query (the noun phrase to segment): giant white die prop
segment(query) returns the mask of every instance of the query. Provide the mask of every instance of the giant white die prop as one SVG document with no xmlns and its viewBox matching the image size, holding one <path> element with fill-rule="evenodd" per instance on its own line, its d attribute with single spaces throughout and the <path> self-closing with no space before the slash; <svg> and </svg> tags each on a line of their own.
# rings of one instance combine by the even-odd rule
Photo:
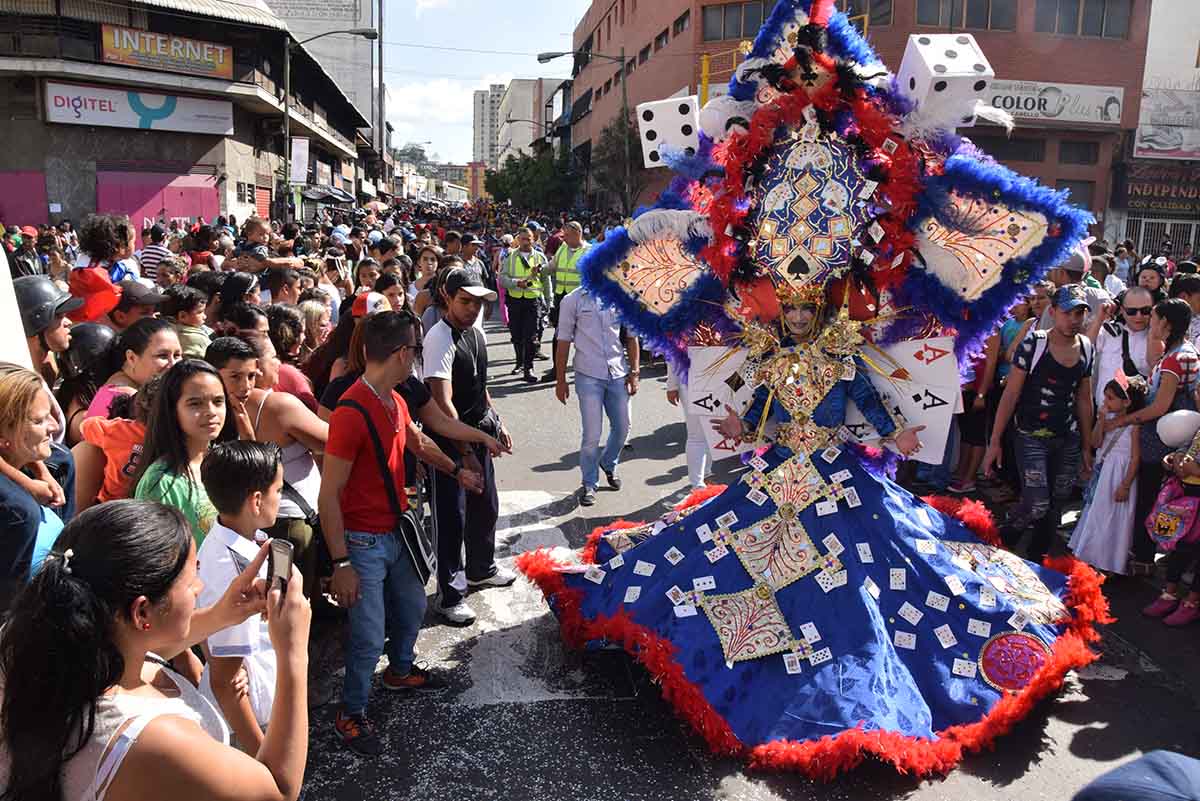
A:
<svg viewBox="0 0 1200 801">
<path fill-rule="evenodd" d="M 920 111 L 958 119 L 961 125 L 974 124 L 974 108 L 996 75 L 972 35 L 963 33 L 951 34 L 910 34 L 897 78 L 899 86 L 917 105 Z"/>
<path fill-rule="evenodd" d="M 645 167 L 667 166 L 658 149 L 663 145 L 683 151 L 688 155 L 694 155 L 699 147 L 699 99 L 693 95 L 637 104 L 636 109 L 643 150 Z"/>
</svg>

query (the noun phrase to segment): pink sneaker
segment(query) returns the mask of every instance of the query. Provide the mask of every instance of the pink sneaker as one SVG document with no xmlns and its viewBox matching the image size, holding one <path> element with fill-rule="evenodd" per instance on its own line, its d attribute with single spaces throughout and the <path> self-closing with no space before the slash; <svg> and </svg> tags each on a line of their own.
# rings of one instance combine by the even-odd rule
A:
<svg viewBox="0 0 1200 801">
<path fill-rule="evenodd" d="M 1200 605 L 1189 602 L 1185 602 L 1180 604 L 1176 610 L 1170 615 L 1162 620 L 1166 626 L 1179 627 L 1188 625 L 1200 619 Z"/>
<path fill-rule="evenodd" d="M 1154 602 L 1147 606 L 1142 611 L 1143 615 L 1154 618 L 1161 618 L 1165 617 L 1176 610 L 1180 603 L 1179 599 L 1166 594 L 1161 594 Z"/>
</svg>

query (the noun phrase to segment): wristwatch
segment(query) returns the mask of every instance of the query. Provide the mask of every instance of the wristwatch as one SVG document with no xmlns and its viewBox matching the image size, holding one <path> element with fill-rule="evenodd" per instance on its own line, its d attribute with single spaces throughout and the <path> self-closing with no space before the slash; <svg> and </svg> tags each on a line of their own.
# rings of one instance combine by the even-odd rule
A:
<svg viewBox="0 0 1200 801">
<path fill-rule="evenodd" d="M 333 566 L 334 570 L 340 569 L 342 568 L 351 566 L 351 560 L 347 557 L 345 558 L 333 561 Z"/>
<path fill-rule="evenodd" d="M 456 456 L 453 461 L 454 461 L 454 470 L 450 473 L 451 477 L 457 478 L 462 470 L 462 460 L 461 456 Z"/>
</svg>

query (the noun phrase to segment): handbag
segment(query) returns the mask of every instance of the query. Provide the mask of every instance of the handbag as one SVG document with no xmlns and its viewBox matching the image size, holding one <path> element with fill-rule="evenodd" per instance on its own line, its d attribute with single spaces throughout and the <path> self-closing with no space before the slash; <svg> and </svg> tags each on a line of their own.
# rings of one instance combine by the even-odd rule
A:
<svg viewBox="0 0 1200 801">
<path fill-rule="evenodd" d="M 1200 513 L 1200 497 L 1187 496 L 1179 479 L 1172 475 L 1160 490 L 1151 511 L 1145 521 L 1147 531 L 1160 550 L 1167 552 L 1173 550 L 1180 544 L 1192 543 L 1200 538 L 1200 527 L 1196 524 Z"/>
<path fill-rule="evenodd" d="M 436 548 L 432 537 L 411 511 L 405 511 L 400 502 L 381 438 L 366 408 L 353 399 L 342 399 L 338 405 L 356 409 L 364 418 L 376 455 L 376 459 L 383 477 L 389 503 L 397 521 L 395 533 L 409 557 L 423 586 L 436 571 Z"/>
</svg>

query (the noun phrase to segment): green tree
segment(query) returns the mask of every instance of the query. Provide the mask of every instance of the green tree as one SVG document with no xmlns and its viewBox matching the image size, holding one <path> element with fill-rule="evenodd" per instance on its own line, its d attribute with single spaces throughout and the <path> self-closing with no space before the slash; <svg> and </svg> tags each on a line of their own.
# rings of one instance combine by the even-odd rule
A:
<svg viewBox="0 0 1200 801">
<path fill-rule="evenodd" d="M 578 187 L 578 178 L 570 169 L 569 160 L 565 153 L 556 157 L 550 150 L 544 150 L 534 155 L 521 153 L 506 159 L 500 170 L 487 172 L 485 176 L 485 188 L 499 202 L 511 201 L 516 205 L 523 208 L 558 210 L 568 208 L 571 204 Z"/>
<path fill-rule="evenodd" d="M 640 136 L 631 116 L 618 114 L 602 131 L 592 149 L 591 156 L 591 175 L 595 185 L 616 197 L 624 213 L 629 216 L 635 208 L 638 198 L 649 184 L 650 172 L 642 162 Z M 625 163 L 627 156 L 630 161 L 630 179 L 627 193 L 625 182 Z"/>
</svg>

